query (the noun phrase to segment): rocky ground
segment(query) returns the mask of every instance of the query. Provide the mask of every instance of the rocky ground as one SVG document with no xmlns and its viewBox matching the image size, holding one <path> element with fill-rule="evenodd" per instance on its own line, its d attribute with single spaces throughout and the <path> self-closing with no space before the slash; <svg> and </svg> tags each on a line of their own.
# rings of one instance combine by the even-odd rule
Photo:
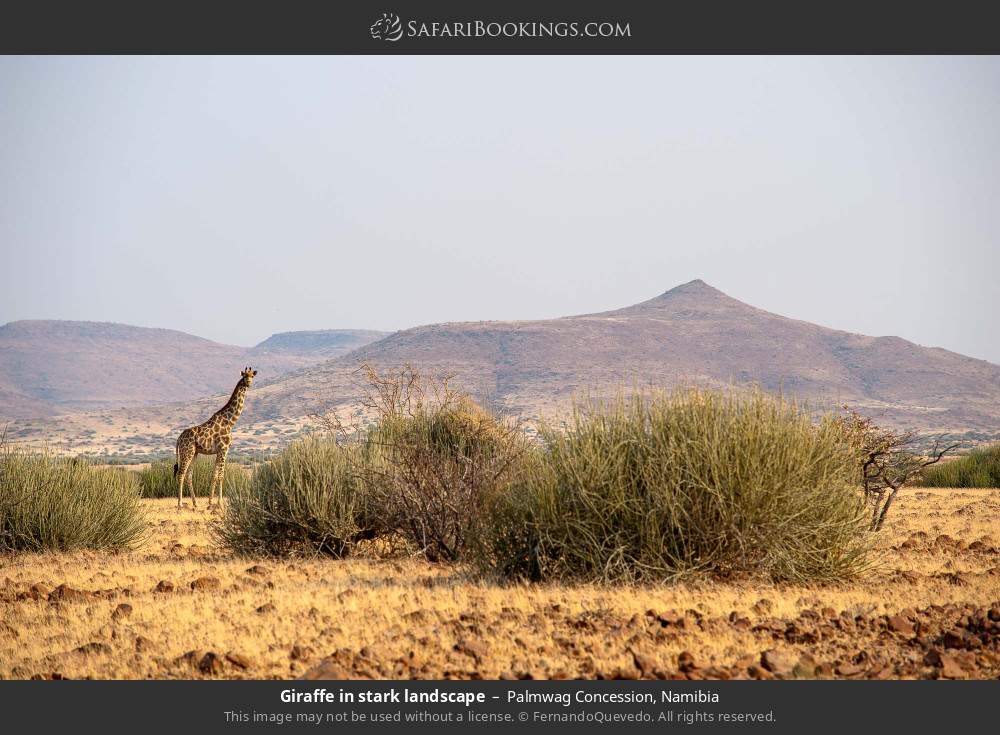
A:
<svg viewBox="0 0 1000 735">
<path fill-rule="evenodd" d="M 233 557 L 212 544 L 208 511 L 171 508 L 172 500 L 148 501 L 151 530 L 142 547 L 123 555 L 91 553 L 24 555 L 0 559 L 0 676 L 11 678 L 690 678 L 997 678 L 1000 674 L 1000 490 L 910 490 L 903 492 L 879 543 L 879 566 L 863 579 L 836 585 L 776 585 L 749 581 L 614 588 L 591 586 L 493 586 L 470 580 L 459 570 L 415 560 L 250 560 Z"/>
</svg>

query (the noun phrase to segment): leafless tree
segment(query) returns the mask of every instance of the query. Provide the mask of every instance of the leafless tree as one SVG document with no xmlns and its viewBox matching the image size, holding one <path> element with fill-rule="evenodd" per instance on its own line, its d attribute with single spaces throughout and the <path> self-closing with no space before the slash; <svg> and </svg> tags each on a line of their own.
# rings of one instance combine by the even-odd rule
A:
<svg viewBox="0 0 1000 735">
<path fill-rule="evenodd" d="M 901 432 L 877 426 L 873 420 L 846 406 L 845 412 L 838 420 L 848 440 L 858 453 L 860 477 L 866 500 L 872 508 L 871 531 L 879 531 L 883 526 L 889 510 L 900 489 L 920 475 L 924 468 L 937 463 L 950 452 L 958 447 L 959 443 L 945 444 L 943 435 L 937 437 L 929 453 L 925 454 L 916 452 L 918 435 L 913 431 Z"/>
</svg>

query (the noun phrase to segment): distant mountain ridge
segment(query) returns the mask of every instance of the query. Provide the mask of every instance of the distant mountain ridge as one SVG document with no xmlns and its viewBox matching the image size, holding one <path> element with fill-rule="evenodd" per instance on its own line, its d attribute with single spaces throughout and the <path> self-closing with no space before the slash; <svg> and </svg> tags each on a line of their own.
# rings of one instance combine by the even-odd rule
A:
<svg viewBox="0 0 1000 735">
<path fill-rule="evenodd" d="M 365 361 L 385 371 L 409 363 L 426 374 L 453 376 L 452 383 L 523 418 L 556 420 L 565 415 L 575 397 L 608 396 L 621 389 L 667 388 L 691 384 L 720 387 L 754 385 L 800 399 L 813 408 L 831 408 L 847 403 L 885 424 L 928 432 L 1000 434 L 1000 366 L 938 348 L 923 347 L 896 337 L 872 337 L 831 329 L 774 314 L 740 302 L 697 279 L 634 305 L 603 312 L 543 320 L 440 323 L 395 332 L 328 359 L 325 352 L 352 346 L 355 342 L 322 332 L 278 334 L 249 350 L 207 343 L 204 354 L 189 354 L 189 364 L 202 366 L 200 376 L 219 359 L 219 387 L 201 392 L 187 385 L 191 400 L 18 422 L 11 427 L 18 439 L 33 441 L 55 437 L 66 451 L 84 451 L 88 447 L 169 451 L 177 430 L 205 419 L 224 402 L 232 381 L 231 350 L 235 350 L 238 366 L 256 349 L 254 364 L 282 357 L 281 350 L 300 350 L 289 360 L 297 369 L 282 373 L 272 367 L 252 389 L 236 431 L 242 452 L 281 445 L 312 421 L 309 417 L 331 411 L 356 418 L 363 389 L 357 368 Z M 9 353 L 0 328 L 0 375 L 8 375 Z M 365 331 L 355 337 L 362 342 L 377 334 Z M 37 395 L 17 388 L 29 402 Z M 0 383 L 0 401 L 9 386 Z"/>
<path fill-rule="evenodd" d="M 693 383 L 716 386 L 756 384 L 824 407 L 850 403 L 892 424 L 931 429 L 1000 429 L 1000 366 L 937 348 L 923 347 L 896 337 L 872 337 L 831 329 L 774 314 L 740 302 L 697 279 L 635 305 L 604 312 L 533 321 L 460 322 L 429 325 L 397 332 L 344 356 L 279 379 L 261 389 L 253 402 L 251 417 L 286 417 L 329 410 L 352 400 L 358 391 L 354 371 L 362 360 L 385 368 L 410 363 L 428 372 L 454 374 L 456 382 L 475 393 L 489 396 L 516 414 L 529 416 L 564 411 L 573 395 L 607 394 L 621 387 L 666 387 Z"/>
<path fill-rule="evenodd" d="M 221 344 L 180 331 L 103 322 L 45 320 L 23 320 L 0 325 L 0 420 L 52 415 L 72 411 L 151 404 L 196 399 L 232 388 L 245 361 L 253 360 L 264 379 L 272 379 L 296 369 L 346 353 L 383 334 L 366 330 L 326 330 L 306 333 L 301 338 L 294 332 L 280 333 L 251 348 Z"/>
<path fill-rule="evenodd" d="M 388 333 L 374 330 L 312 330 L 275 333 L 249 350 L 247 355 L 294 354 L 323 356 L 328 358 L 341 355 L 385 336 Z"/>
</svg>

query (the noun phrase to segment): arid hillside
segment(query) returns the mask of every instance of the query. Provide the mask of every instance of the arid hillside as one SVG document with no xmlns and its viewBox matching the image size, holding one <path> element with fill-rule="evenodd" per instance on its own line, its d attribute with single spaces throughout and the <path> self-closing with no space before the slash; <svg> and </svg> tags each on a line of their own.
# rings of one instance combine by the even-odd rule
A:
<svg viewBox="0 0 1000 735">
<path fill-rule="evenodd" d="M 427 372 L 453 374 L 465 390 L 494 399 L 516 414 L 530 416 L 564 409 L 574 394 L 608 393 L 619 387 L 673 386 L 679 384 L 725 385 L 759 383 L 763 388 L 799 397 L 818 407 L 849 403 L 889 423 L 929 430 L 996 430 L 1000 425 L 1000 366 L 936 348 L 922 347 L 896 337 L 869 337 L 830 329 L 773 314 L 739 302 L 701 281 L 693 281 L 640 304 L 609 312 L 538 321 L 455 323 L 436 324 L 398 332 L 341 358 L 281 379 L 259 390 L 252 403 L 249 420 L 290 416 L 331 408 L 355 400 L 356 390 L 351 374 L 362 360 L 386 368 L 409 362 Z"/>
<path fill-rule="evenodd" d="M 313 330 L 276 333 L 249 350 L 247 356 L 260 362 L 274 356 L 299 356 L 313 360 L 334 358 L 386 336 L 388 333 L 371 330 Z"/>
<path fill-rule="evenodd" d="M 252 350 L 264 374 L 251 392 L 235 435 L 239 452 L 277 446 L 294 436 L 316 414 L 336 411 L 346 418 L 356 411 L 363 388 L 357 368 L 366 360 L 384 371 L 408 363 L 431 375 L 453 374 L 456 385 L 481 399 L 487 398 L 524 419 L 555 418 L 567 411 L 574 396 L 613 394 L 618 388 L 668 387 L 678 385 L 723 386 L 756 384 L 803 400 L 810 408 L 823 409 L 846 403 L 888 425 L 983 439 L 1000 437 L 1000 366 L 940 349 L 923 347 L 896 337 L 871 337 L 835 330 L 774 314 L 746 305 L 696 279 L 636 305 L 608 312 L 536 321 L 468 322 L 435 324 L 397 332 L 332 359 L 296 365 L 300 370 L 272 378 L 265 360 L 307 361 L 298 352 L 293 359 L 274 349 L 304 349 L 316 341 L 315 332 L 276 335 Z M 11 428 L 14 439 L 45 442 L 64 451 L 172 451 L 175 430 L 207 418 L 224 403 L 233 376 L 227 366 L 214 388 L 197 390 L 188 384 L 190 401 L 15 422 Z M 207 348 L 202 358 L 188 351 L 181 370 L 226 363 Z M 357 339 L 367 339 L 377 333 L 365 332 Z"/>
<path fill-rule="evenodd" d="M 229 390 L 246 362 L 253 361 L 265 380 L 347 352 L 379 337 L 384 333 L 356 330 L 327 330 L 315 332 L 292 332 L 273 335 L 253 348 L 224 345 L 178 331 L 93 322 L 32 320 L 13 322 L 0 326 L 0 419 L 29 418 L 67 412 L 188 400 Z"/>
</svg>

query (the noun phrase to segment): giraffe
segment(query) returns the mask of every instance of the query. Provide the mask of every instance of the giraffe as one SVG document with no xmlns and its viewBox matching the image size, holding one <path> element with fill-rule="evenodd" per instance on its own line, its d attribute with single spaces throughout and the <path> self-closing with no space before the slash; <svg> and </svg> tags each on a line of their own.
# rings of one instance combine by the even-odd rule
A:
<svg viewBox="0 0 1000 735">
<path fill-rule="evenodd" d="M 211 509 L 216 485 L 218 485 L 220 507 L 222 501 L 225 461 L 232 441 L 232 430 L 243 409 L 247 390 L 251 385 L 257 371 L 248 366 L 241 373 L 241 377 L 226 405 L 205 422 L 197 426 L 183 430 L 176 442 L 176 462 L 174 466 L 174 477 L 179 478 L 178 493 L 178 509 L 181 508 L 184 483 L 187 477 L 193 508 L 197 508 L 193 484 L 193 469 L 189 470 L 193 461 L 198 454 L 215 455 L 215 466 L 210 488 L 209 507 Z"/>
</svg>

